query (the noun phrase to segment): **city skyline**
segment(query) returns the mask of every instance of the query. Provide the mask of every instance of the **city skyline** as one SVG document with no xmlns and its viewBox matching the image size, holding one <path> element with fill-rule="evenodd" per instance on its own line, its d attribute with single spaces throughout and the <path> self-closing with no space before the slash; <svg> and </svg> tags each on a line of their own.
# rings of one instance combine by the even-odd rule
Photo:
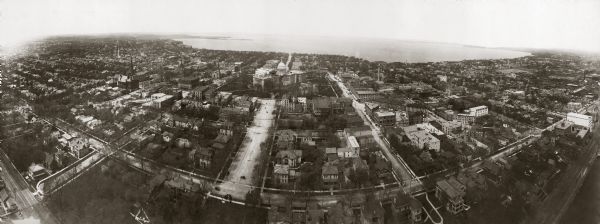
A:
<svg viewBox="0 0 600 224">
<path fill-rule="evenodd" d="M 489 47 L 543 48 L 552 49 L 567 49 L 594 52 L 600 52 L 600 30 L 593 29 L 600 26 L 600 2 L 588 0 L 554 1 L 470 1 L 368 1 L 278 1 L 262 0 L 245 2 L 225 1 L 150 1 L 91 1 L 81 2 L 70 0 L 62 0 L 45 2 L 1 0 L 0 25 L 4 33 L 0 39 L 0 45 L 8 46 L 27 40 L 51 35 L 125 33 L 185 33 L 196 34 L 229 33 L 346 37 L 367 38 L 381 38 L 462 44 Z"/>
</svg>

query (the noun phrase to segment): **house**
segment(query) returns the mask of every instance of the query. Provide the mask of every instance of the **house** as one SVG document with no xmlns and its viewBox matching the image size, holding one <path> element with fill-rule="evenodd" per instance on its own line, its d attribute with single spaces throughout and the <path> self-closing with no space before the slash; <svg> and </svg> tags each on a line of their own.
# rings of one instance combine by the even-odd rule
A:
<svg viewBox="0 0 600 224">
<path fill-rule="evenodd" d="M 355 150 L 351 148 L 346 147 L 344 148 L 336 148 L 337 158 L 358 158 L 359 156 L 359 155 L 356 150 Z"/>
<path fill-rule="evenodd" d="M 414 198 L 410 198 L 409 204 L 410 208 L 410 219 L 411 223 L 419 223 L 423 221 L 424 221 L 423 215 L 424 216 L 422 203 L 418 200 Z"/>
<path fill-rule="evenodd" d="M 337 153 L 337 148 L 333 147 L 327 147 L 329 148 L 325 148 L 325 153 L 327 160 L 327 161 L 331 162 L 336 160 L 340 158 L 339 157 Z"/>
<path fill-rule="evenodd" d="M 297 133 L 294 131 L 290 129 L 284 129 L 282 130 L 277 130 L 275 134 L 277 138 L 277 142 L 276 144 L 278 147 L 285 148 L 283 147 L 287 148 L 288 146 L 292 146 L 296 143 L 296 139 Z"/>
<path fill-rule="evenodd" d="M 214 152 L 211 148 L 207 147 L 204 147 L 196 146 L 195 149 L 190 152 L 190 159 L 192 159 L 197 167 L 204 169 L 207 169 L 211 167 L 212 162 L 214 154 Z"/>
<path fill-rule="evenodd" d="M 42 165 L 33 163 L 29 166 L 27 175 L 28 179 L 34 182 L 40 181 L 41 180 L 50 175 L 50 172 L 44 167 Z"/>
<path fill-rule="evenodd" d="M 88 147 L 88 143 L 86 139 L 79 137 L 74 137 L 76 138 L 72 138 L 68 141 L 69 153 L 72 155 L 76 158 L 80 158 L 87 154 L 89 151 Z"/>
<path fill-rule="evenodd" d="M 424 217 L 423 206 L 420 201 L 400 191 L 397 196 L 393 199 L 393 203 L 392 207 L 394 215 L 398 215 L 397 216 L 399 220 L 404 220 L 407 216 L 410 222 L 411 223 L 419 223 L 423 221 Z"/>
<path fill-rule="evenodd" d="M 281 184 L 287 184 L 293 181 L 298 177 L 300 176 L 300 172 L 295 169 L 291 168 L 290 165 L 279 164 L 275 164 L 273 173 L 275 182 Z"/>
<path fill-rule="evenodd" d="M 346 140 L 346 148 L 353 151 L 354 157 L 358 157 L 360 153 L 360 146 L 356 137 L 352 136 L 347 136 Z"/>
<path fill-rule="evenodd" d="M 334 165 L 334 164 L 327 162 L 329 163 L 325 163 L 322 168 L 322 179 L 324 184 L 327 185 L 334 185 L 338 183 L 339 173 L 337 166 Z"/>
<path fill-rule="evenodd" d="M 325 222 L 325 213 L 324 209 L 321 208 L 318 203 L 314 202 L 310 202 L 306 208 L 306 218 L 305 223 L 308 224 L 324 224 Z"/>
<path fill-rule="evenodd" d="M 435 194 L 438 199 L 446 203 L 445 207 L 447 211 L 453 214 L 457 214 L 461 212 L 469 209 L 468 205 L 464 204 L 464 199 L 462 198 L 466 195 L 462 191 L 458 190 L 451 185 L 447 180 L 440 180 L 436 182 L 436 190 Z"/>
<path fill-rule="evenodd" d="M 346 203 L 342 202 L 338 202 L 330 207 L 328 209 L 327 223 L 344 224 L 352 224 L 356 223 L 355 220 L 353 211 L 351 207 Z"/>
<path fill-rule="evenodd" d="M 485 160 L 482 165 L 484 171 L 481 173 L 486 176 L 487 179 L 495 185 L 498 186 L 502 181 L 503 171 L 501 167 L 497 164 L 494 162 L 487 160 Z"/>
<path fill-rule="evenodd" d="M 198 119 L 188 118 L 183 117 L 179 116 L 174 116 L 172 117 L 172 121 L 167 124 L 172 127 L 183 128 L 195 130 L 199 130 L 202 126 L 202 121 Z"/>
<path fill-rule="evenodd" d="M 233 123 L 229 121 L 227 121 L 220 127 L 219 132 L 220 135 L 231 136 L 233 135 Z"/>
<path fill-rule="evenodd" d="M 366 201 L 363 207 L 361 212 L 362 212 L 361 218 L 362 223 L 379 224 L 383 224 L 384 222 L 384 213 L 385 213 L 384 209 L 379 201 L 374 198 L 374 196 L 366 196 Z"/>
<path fill-rule="evenodd" d="M 301 164 L 302 156 L 302 151 L 300 150 L 281 150 L 283 151 L 279 151 L 276 155 L 276 164 L 288 165 L 291 167 L 296 167 L 300 165 Z"/>
<path fill-rule="evenodd" d="M 461 183 L 453 176 L 451 176 L 451 177 L 447 179 L 447 181 L 453 188 L 457 190 L 462 194 L 466 194 L 466 186 Z"/>
<path fill-rule="evenodd" d="M 177 138 L 175 141 L 175 145 L 180 148 L 189 148 L 191 147 L 191 143 L 190 140 L 183 138 Z"/>
</svg>

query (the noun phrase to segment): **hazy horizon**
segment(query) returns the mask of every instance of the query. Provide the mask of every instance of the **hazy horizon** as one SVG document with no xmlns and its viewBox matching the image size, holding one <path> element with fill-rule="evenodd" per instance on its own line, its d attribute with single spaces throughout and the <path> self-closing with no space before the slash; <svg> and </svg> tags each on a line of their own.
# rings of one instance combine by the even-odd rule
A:
<svg viewBox="0 0 600 224">
<path fill-rule="evenodd" d="M 74 35 L 124 33 L 228 33 L 350 37 L 359 38 L 373 38 L 457 44 L 496 48 L 561 49 L 600 53 L 600 1 L 588 0 L 530 0 L 526 1 L 510 0 L 489 0 L 485 1 L 469 0 L 458 1 L 452 0 L 431 1 L 427 0 L 377 0 L 371 1 L 349 0 L 345 1 L 335 0 L 316 1 L 276 0 L 225 1 L 207 0 L 196 1 L 180 0 L 169 1 L 163 0 L 92 0 L 88 1 L 66 0 L 36 1 L 32 0 L 0 0 L 0 28 L 4 31 L 0 38 L 0 45 L 9 46 L 36 38 L 58 35 Z"/>
</svg>

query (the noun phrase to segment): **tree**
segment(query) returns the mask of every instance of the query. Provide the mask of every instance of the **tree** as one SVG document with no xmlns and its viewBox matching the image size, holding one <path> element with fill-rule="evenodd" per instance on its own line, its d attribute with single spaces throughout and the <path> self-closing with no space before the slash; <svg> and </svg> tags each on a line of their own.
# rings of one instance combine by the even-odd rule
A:
<svg viewBox="0 0 600 224">
<path fill-rule="evenodd" d="M 261 199 L 260 190 L 257 188 L 255 188 L 250 191 L 246 193 L 245 198 L 245 203 L 248 205 L 260 205 L 261 203 Z"/>
<path fill-rule="evenodd" d="M 368 170 L 358 168 L 360 169 L 353 169 L 350 171 L 349 178 L 356 186 L 361 187 L 369 182 L 369 174 Z"/>
<path fill-rule="evenodd" d="M 315 148 L 311 148 L 313 149 L 309 149 L 303 150 L 302 161 L 307 162 L 312 162 L 314 163 L 321 159 L 322 160 L 325 156 L 322 150 L 319 150 Z"/>
</svg>

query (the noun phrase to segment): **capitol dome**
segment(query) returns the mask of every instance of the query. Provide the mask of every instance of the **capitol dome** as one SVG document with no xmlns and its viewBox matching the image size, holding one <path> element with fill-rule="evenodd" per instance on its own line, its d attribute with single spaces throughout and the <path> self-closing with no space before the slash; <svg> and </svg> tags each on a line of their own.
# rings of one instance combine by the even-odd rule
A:
<svg viewBox="0 0 600 224">
<path fill-rule="evenodd" d="M 279 70 L 287 70 L 287 65 L 286 67 L 285 62 L 284 64 L 282 60 L 278 65 L 277 68 Z"/>
</svg>

